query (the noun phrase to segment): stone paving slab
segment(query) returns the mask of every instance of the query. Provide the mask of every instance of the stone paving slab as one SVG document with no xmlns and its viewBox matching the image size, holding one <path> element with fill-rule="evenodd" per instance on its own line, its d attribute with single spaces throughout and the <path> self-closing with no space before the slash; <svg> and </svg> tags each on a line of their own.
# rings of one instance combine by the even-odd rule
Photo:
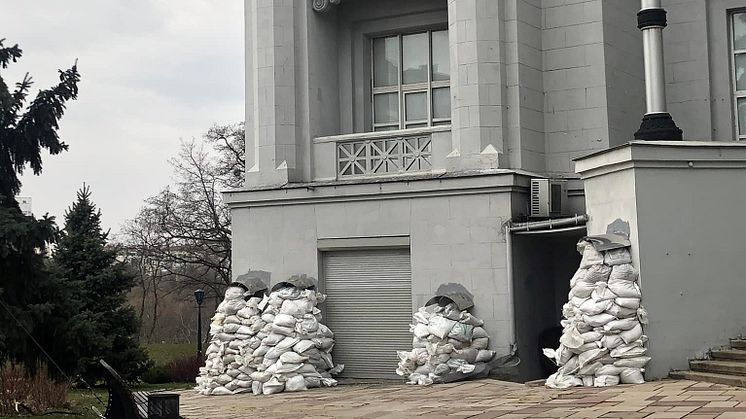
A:
<svg viewBox="0 0 746 419">
<path fill-rule="evenodd" d="M 636 385 L 624 385 L 606 388 L 576 388 L 565 390 L 556 390 L 488 379 L 424 387 L 392 383 L 352 384 L 297 393 L 283 393 L 266 396 L 255 396 L 248 394 L 209 397 L 197 395 L 194 391 L 181 392 L 181 416 L 190 419 L 278 418 L 410 418 L 414 417 L 492 419 L 529 418 L 533 419 L 550 418 L 692 418 L 746 419 L 746 388 L 684 380 L 665 380 Z"/>
</svg>

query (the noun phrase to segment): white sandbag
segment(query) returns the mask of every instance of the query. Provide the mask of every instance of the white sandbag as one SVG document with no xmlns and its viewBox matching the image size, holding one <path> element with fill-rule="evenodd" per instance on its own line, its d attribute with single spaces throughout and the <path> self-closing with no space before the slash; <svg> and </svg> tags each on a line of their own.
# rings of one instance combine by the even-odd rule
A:
<svg viewBox="0 0 746 419">
<path fill-rule="evenodd" d="M 641 325 L 638 321 L 631 329 L 621 332 L 619 335 L 625 344 L 629 344 L 641 338 L 643 334 L 643 330 Z"/>
<path fill-rule="evenodd" d="M 264 322 L 268 323 L 272 323 L 274 321 L 275 315 L 271 313 L 265 312 L 267 313 L 262 314 L 261 318 Z"/>
<path fill-rule="evenodd" d="M 551 388 L 558 389 L 564 389 L 583 385 L 582 380 L 577 377 L 573 375 L 563 375 L 559 373 L 554 373 L 547 378 L 546 382 L 546 386 Z"/>
<path fill-rule="evenodd" d="M 489 344 L 489 338 L 487 337 L 483 337 L 481 338 L 477 338 L 473 339 L 470 346 L 476 349 L 487 349 L 487 348 Z"/>
<path fill-rule="evenodd" d="M 591 363 L 597 360 L 606 354 L 608 350 L 605 348 L 596 348 L 582 353 L 578 355 L 579 365 L 581 368 L 587 364 Z"/>
<path fill-rule="evenodd" d="M 276 325 L 278 324 L 273 324 L 271 329 L 273 334 L 274 333 L 279 334 L 286 336 L 291 336 L 294 334 L 295 330 L 296 329 L 292 328 Z"/>
<path fill-rule="evenodd" d="M 315 346 L 314 342 L 310 340 L 301 340 L 293 346 L 293 351 L 299 354 L 303 354 L 304 353 Z"/>
<path fill-rule="evenodd" d="M 604 330 L 606 333 L 613 332 L 618 332 L 622 331 L 629 330 L 638 325 L 639 325 L 639 321 L 635 318 L 629 318 L 625 319 L 621 319 L 613 320 L 603 325 Z"/>
<path fill-rule="evenodd" d="M 422 323 L 418 323 L 414 325 L 413 325 L 411 329 L 413 329 L 411 331 L 414 335 L 415 336 L 419 338 L 424 338 L 430 334 L 430 332 L 427 325 Z"/>
<path fill-rule="evenodd" d="M 602 338 L 601 341 L 602 346 L 609 349 L 613 349 L 625 343 L 623 339 L 617 333 L 612 335 L 607 335 Z"/>
<path fill-rule="evenodd" d="M 258 381 L 254 381 L 253 383 L 252 381 L 252 392 L 255 396 L 256 395 L 262 394 L 262 391 L 263 383 Z"/>
<path fill-rule="evenodd" d="M 641 299 L 639 297 L 623 298 L 620 297 L 615 299 L 615 303 L 618 305 L 622 307 L 634 309 L 638 309 L 640 306 Z"/>
<path fill-rule="evenodd" d="M 587 271 L 587 269 L 581 268 L 577 270 L 573 276 L 570 281 L 570 286 L 571 288 L 575 286 L 576 285 L 578 281 L 582 280 L 585 276 Z"/>
<path fill-rule="evenodd" d="M 629 344 L 621 345 L 611 351 L 611 356 L 615 358 L 633 358 L 641 356 L 646 354 L 647 348 L 642 347 L 642 343 L 633 343 Z"/>
<path fill-rule="evenodd" d="M 479 350 L 475 360 L 475 362 L 487 362 L 491 360 L 494 356 L 495 355 L 495 351 L 488 350 L 482 349 L 483 350 Z"/>
<path fill-rule="evenodd" d="M 302 375 L 298 375 L 287 379 L 285 386 L 285 390 L 289 392 L 304 391 L 308 389 L 306 385 L 305 379 Z"/>
<path fill-rule="evenodd" d="M 428 328 L 431 334 L 443 340 L 449 334 L 456 322 L 441 316 L 432 316 L 429 320 Z"/>
<path fill-rule="evenodd" d="M 264 354 L 264 358 L 266 359 L 275 360 L 279 358 L 283 353 L 290 351 L 290 348 L 279 348 L 276 346 L 271 348 Z"/>
<path fill-rule="evenodd" d="M 261 344 L 268 346 L 275 346 L 286 338 L 286 336 L 274 333 L 272 333 L 269 335 L 261 340 Z"/>
<path fill-rule="evenodd" d="M 619 375 L 602 375 L 600 376 L 596 376 L 594 380 L 594 387 L 605 387 L 618 385 L 620 381 Z"/>
<path fill-rule="evenodd" d="M 595 284 L 595 288 L 591 294 L 591 298 L 598 301 L 603 300 L 613 300 L 618 297 L 613 291 L 609 289 L 607 282 L 599 282 Z"/>
<path fill-rule="evenodd" d="M 645 367 L 647 363 L 652 359 L 648 356 L 639 356 L 637 357 L 627 358 L 616 360 L 613 365 L 620 367 L 633 368 L 641 368 Z"/>
<path fill-rule="evenodd" d="M 583 317 L 583 321 L 587 324 L 592 327 L 601 327 L 616 319 L 613 315 L 606 313 L 601 313 L 593 316 L 585 315 Z"/>
<path fill-rule="evenodd" d="M 279 342 L 275 345 L 278 349 L 288 349 L 293 347 L 298 343 L 300 342 L 300 339 L 290 336 L 286 336 L 288 337 L 285 337 Z"/>
<path fill-rule="evenodd" d="M 611 273 L 608 281 L 609 283 L 621 281 L 634 282 L 638 280 L 639 274 L 637 270 L 630 264 L 620 264 L 612 267 Z"/>
<path fill-rule="evenodd" d="M 647 310 L 643 307 L 642 306 L 637 309 L 637 317 L 641 324 L 646 325 L 649 323 Z"/>
<path fill-rule="evenodd" d="M 611 308 L 614 303 L 610 300 L 601 300 L 599 301 L 591 299 L 587 299 L 579 308 L 581 312 L 585 315 L 596 315 L 601 313 Z"/>
<path fill-rule="evenodd" d="M 602 365 L 595 373 L 596 376 L 613 375 L 619 375 L 620 372 L 624 370 L 624 368 L 619 367 L 613 365 L 613 364 L 611 365 Z"/>
<path fill-rule="evenodd" d="M 572 297 L 585 298 L 590 297 L 595 288 L 594 284 L 583 281 L 579 281 L 576 285 L 570 289 L 569 296 Z"/>
<path fill-rule="evenodd" d="M 620 372 L 619 377 L 621 383 L 626 384 L 641 384 L 645 382 L 642 372 L 641 368 L 626 368 Z"/>
<path fill-rule="evenodd" d="M 280 362 L 284 364 L 299 364 L 304 362 L 308 360 L 308 358 L 291 351 L 289 351 L 282 354 L 279 358 Z"/>
<path fill-rule="evenodd" d="M 235 333 L 241 327 L 241 323 L 228 323 L 230 324 L 225 324 L 223 327 L 223 332 L 226 333 Z"/>
<path fill-rule="evenodd" d="M 233 395 L 232 391 L 222 386 L 213 389 L 210 393 L 210 395 Z"/>
<path fill-rule="evenodd" d="M 276 375 L 286 374 L 295 372 L 301 368 L 302 364 L 288 363 L 283 363 L 279 361 L 275 364 L 276 368 Z"/>
<path fill-rule="evenodd" d="M 603 264 L 604 259 L 603 255 L 594 248 L 589 242 L 582 241 L 578 243 L 578 248 L 581 249 L 582 258 L 580 264 L 580 268 L 589 268 L 590 266 Z"/>
<path fill-rule="evenodd" d="M 620 306 L 614 303 L 613 304 L 613 300 L 609 300 L 612 304 L 606 312 L 613 315 L 619 319 L 632 318 L 637 317 L 638 311 L 637 309 L 628 308 Z"/>
<path fill-rule="evenodd" d="M 598 341 L 602 339 L 603 335 L 601 332 L 595 331 L 590 331 L 588 332 L 582 333 L 580 336 L 583 341 L 583 343 L 586 343 Z"/>
<path fill-rule="evenodd" d="M 296 317 L 301 316 L 311 311 L 313 306 L 309 302 L 305 300 L 284 300 L 280 309 L 280 313 Z"/>
<path fill-rule="evenodd" d="M 582 376 L 582 385 L 586 387 L 593 387 L 595 377 L 593 376 Z"/>
<path fill-rule="evenodd" d="M 281 313 L 276 315 L 273 322 L 275 325 L 290 328 L 294 328 L 297 322 L 296 318 L 290 315 Z"/>
<path fill-rule="evenodd" d="M 321 386 L 321 377 L 309 376 L 305 377 L 304 376 L 306 387 L 309 388 L 317 388 Z"/>
<path fill-rule="evenodd" d="M 627 248 L 620 248 L 616 249 L 608 250 L 604 252 L 604 262 L 606 265 L 613 266 L 617 265 L 628 264 L 632 262 L 631 254 Z"/>
<path fill-rule="evenodd" d="M 604 364 L 598 361 L 597 361 L 590 363 L 583 366 L 583 368 L 579 368 L 577 372 L 578 375 L 583 376 L 591 376 L 595 375 L 596 371 L 601 368 Z"/>
<path fill-rule="evenodd" d="M 612 272 L 612 268 L 605 265 L 602 264 L 590 266 L 587 270 L 585 275 L 581 281 L 586 283 L 593 284 L 600 282 L 606 282 L 609 278 Z"/>
<path fill-rule="evenodd" d="M 262 385 L 262 394 L 267 395 L 278 393 L 284 391 L 285 384 L 281 382 L 275 377 L 274 377 Z"/>
<path fill-rule="evenodd" d="M 453 326 L 448 334 L 448 337 L 463 342 L 470 342 L 472 339 L 472 335 L 474 327 L 470 325 L 458 322 L 456 322 Z"/>
<path fill-rule="evenodd" d="M 608 288 L 615 294 L 620 297 L 633 298 L 641 298 L 641 291 L 639 287 L 636 282 L 622 281 L 616 281 L 618 282 L 609 283 Z"/>
</svg>

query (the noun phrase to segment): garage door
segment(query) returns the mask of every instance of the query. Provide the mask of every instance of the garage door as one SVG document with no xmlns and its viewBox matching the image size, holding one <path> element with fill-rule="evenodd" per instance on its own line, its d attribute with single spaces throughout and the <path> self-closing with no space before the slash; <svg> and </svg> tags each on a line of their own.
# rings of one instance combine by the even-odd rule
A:
<svg viewBox="0 0 746 419">
<path fill-rule="evenodd" d="M 400 378 L 394 373 L 398 362 L 396 350 L 411 350 L 412 338 L 409 328 L 412 314 L 411 267 L 409 250 L 366 250 L 327 252 L 323 254 L 324 290 L 328 296 L 325 305 L 325 322 L 335 334 L 334 361 L 346 365 L 342 376 L 357 378 Z"/>
</svg>

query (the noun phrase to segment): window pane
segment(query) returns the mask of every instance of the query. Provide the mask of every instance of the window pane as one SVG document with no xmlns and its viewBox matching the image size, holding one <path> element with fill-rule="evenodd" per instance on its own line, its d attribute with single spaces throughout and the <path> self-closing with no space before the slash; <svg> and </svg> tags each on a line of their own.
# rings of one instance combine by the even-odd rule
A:
<svg viewBox="0 0 746 419">
<path fill-rule="evenodd" d="M 738 98 L 737 100 L 738 116 L 737 114 L 738 121 L 739 135 L 746 135 L 746 98 Z"/>
<path fill-rule="evenodd" d="M 437 81 L 450 80 L 449 48 L 448 31 L 442 31 L 432 32 L 432 80 Z"/>
<path fill-rule="evenodd" d="M 423 82 L 427 82 L 428 62 L 428 36 L 426 32 L 421 34 L 408 35 L 402 37 L 403 51 L 403 84 L 407 84 Z"/>
<path fill-rule="evenodd" d="M 746 54 L 736 54 L 734 60 L 735 58 L 735 70 L 736 86 L 736 90 L 746 90 Z"/>
<path fill-rule="evenodd" d="M 389 37 L 387 38 L 378 38 L 373 40 L 374 70 L 374 87 L 390 86 L 398 85 L 399 54 L 398 37 Z"/>
<path fill-rule="evenodd" d="M 746 49 L 746 13 L 737 13 L 733 15 L 733 34 L 734 38 L 733 43 L 735 49 L 737 50 Z"/>
<path fill-rule="evenodd" d="M 385 94 L 378 94 L 374 96 L 374 101 L 375 123 L 394 123 L 399 121 L 398 93 L 389 93 Z"/>
<path fill-rule="evenodd" d="M 409 93 L 405 95 L 406 115 L 406 121 L 418 121 L 427 120 L 427 92 L 418 92 L 416 93 Z"/>
<path fill-rule="evenodd" d="M 432 90 L 433 110 L 433 119 L 446 118 L 450 118 L 451 114 L 450 93 L 450 88 L 438 88 Z"/>
</svg>

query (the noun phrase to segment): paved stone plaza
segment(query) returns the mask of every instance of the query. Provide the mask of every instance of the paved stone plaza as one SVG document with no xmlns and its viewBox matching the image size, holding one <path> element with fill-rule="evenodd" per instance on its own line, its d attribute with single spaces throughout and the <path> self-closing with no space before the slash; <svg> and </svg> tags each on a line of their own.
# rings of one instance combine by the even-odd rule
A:
<svg viewBox="0 0 746 419">
<path fill-rule="evenodd" d="M 409 386 L 401 384 L 351 384 L 329 389 L 316 389 L 299 393 L 284 393 L 267 396 L 240 395 L 213 397 L 200 396 L 191 391 L 181 392 L 181 415 L 190 419 L 245 418 L 328 418 L 332 417 L 381 418 L 437 417 L 460 418 L 665 418 L 746 418 L 746 389 L 702 382 L 667 380 L 635 385 L 625 385 L 607 388 L 578 388 L 567 390 L 554 390 L 494 380 L 475 381 L 424 387 Z"/>
</svg>

